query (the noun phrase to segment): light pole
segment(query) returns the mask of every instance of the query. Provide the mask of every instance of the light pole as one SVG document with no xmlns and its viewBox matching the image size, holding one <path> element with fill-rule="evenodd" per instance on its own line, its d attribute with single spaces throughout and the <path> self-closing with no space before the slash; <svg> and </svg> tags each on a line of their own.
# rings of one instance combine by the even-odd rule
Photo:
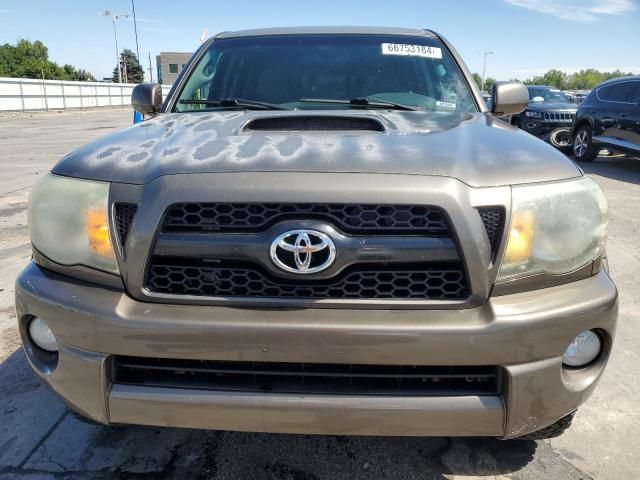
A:
<svg viewBox="0 0 640 480">
<path fill-rule="evenodd" d="M 118 41 L 117 32 L 116 21 L 122 18 L 127 18 L 130 16 L 127 14 L 114 14 L 109 10 L 105 10 L 104 12 L 100 12 L 100 16 L 107 16 L 111 18 L 113 23 L 115 43 L 117 64 L 116 62 L 118 73 L 118 83 L 122 83 L 122 76 L 120 64 L 120 56 L 118 46 Z"/>
<path fill-rule="evenodd" d="M 483 71 L 482 78 L 481 91 L 484 91 L 484 87 L 485 79 L 486 68 L 487 56 L 490 55 L 494 54 L 494 52 L 492 51 L 487 51 L 489 52 L 484 52 L 484 56 Z"/>
<path fill-rule="evenodd" d="M 153 73 L 151 57 L 150 52 L 148 52 L 149 69 L 150 77 L 150 82 L 153 83 Z"/>
</svg>

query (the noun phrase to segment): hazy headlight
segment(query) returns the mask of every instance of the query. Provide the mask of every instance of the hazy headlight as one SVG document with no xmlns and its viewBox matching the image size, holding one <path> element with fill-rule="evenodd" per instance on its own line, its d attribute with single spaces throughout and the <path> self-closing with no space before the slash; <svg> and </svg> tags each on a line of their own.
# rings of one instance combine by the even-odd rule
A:
<svg viewBox="0 0 640 480">
<path fill-rule="evenodd" d="M 608 218 L 606 201 L 600 187 L 591 179 L 585 177 L 577 180 L 512 188 L 512 205 L 511 222 L 506 249 L 498 277 L 498 282 L 540 273 L 553 274 L 569 273 L 586 265 L 600 256 L 604 250 Z"/>
<path fill-rule="evenodd" d="M 541 117 L 541 113 L 536 111 L 525 111 L 525 116 L 528 117 L 532 117 L 537 118 Z"/>
<path fill-rule="evenodd" d="M 114 253 L 110 236 L 107 207 L 109 183 L 68 178 L 49 174 L 34 187 L 29 200 L 28 217 L 31 242 L 37 250 L 54 262 L 65 265 L 83 265 L 118 274 L 118 268 Z"/>
</svg>

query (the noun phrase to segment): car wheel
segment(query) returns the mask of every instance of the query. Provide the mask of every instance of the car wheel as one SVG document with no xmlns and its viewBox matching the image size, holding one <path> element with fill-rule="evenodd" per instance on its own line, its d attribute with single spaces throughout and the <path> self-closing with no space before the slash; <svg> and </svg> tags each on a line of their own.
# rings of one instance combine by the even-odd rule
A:
<svg viewBox="0 0 640 480">
<path fill-rule="evenodd" d="M 573 152 L 576 159 L 581 162 L 592 162 L 597 155 L 597 151 L 594 147 L 592 141 L 592 131 L 590 125 L 584 125 L 579 127 L 574 136 L 573 143 Z"/>
<path fill-rule="evenodd" d="M 556 129 L 552 131 L 549 137 L 549 140 L 552 145 L 565 153 L 571 153 L 573 145 L 572 144 L 571 132 L 569 127 L 562 127 Z"/>
<path fill-rule="evenodd" d="M 576 412 L 575 411 L 562 418 L 550 426 L 523 436 L 514 438 L 514 440 L 542 440 L 556 437 L 562 434 L 570 427 Z"/>
</svg>

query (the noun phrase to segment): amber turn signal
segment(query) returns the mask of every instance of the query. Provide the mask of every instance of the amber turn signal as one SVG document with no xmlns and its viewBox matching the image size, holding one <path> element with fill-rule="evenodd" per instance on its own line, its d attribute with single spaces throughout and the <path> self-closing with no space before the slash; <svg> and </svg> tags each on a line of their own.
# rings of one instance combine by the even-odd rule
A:
<svg viewBox="0 0 640 480">
<path fill-rule="evenodd" d="M 92 207 L 86 213 L 86 229 L 90 247 L 95 254 L 104 257 L 111 257 L 113 251 L 109 231 L 109 227 L 106 209 L 103 207 Z"/>
<path fill-rule="evenodd" d="M 505 263 L 520 263 L 528 261 L 531 256 L 534 234 L 534 216 L 532 211 L 523 211 L 514 214 L 509 235 L 507 247 L 504 258 Z"/>
</svg>

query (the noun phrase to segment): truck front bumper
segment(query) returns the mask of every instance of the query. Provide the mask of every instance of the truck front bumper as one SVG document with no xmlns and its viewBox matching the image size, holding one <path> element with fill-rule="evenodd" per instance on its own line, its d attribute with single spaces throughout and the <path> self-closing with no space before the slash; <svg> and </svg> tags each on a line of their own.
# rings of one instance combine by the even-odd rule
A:
<svg viewBox="0 0 640 480">
<path fill-rule="evenodd" d="M 516 437 L 546 427 L 576 409 L 593 391 L 606 365 L 614 334 L 617 311 L 617 290 L 605 272 L 585 280 L 540 290 L 491 298 L 478 308 L 450 310 L 259 309 L 138 303 L 124 292 L 86 283 L 47 271 L 31 263 L 15 283 L 18 319 L 27 357 L 36 373 L 74 410 L 101 423 L 124 423 L 227 430 L 330 434 Z M 503 376 L 500 395 L 413 396 L 313 395 L 239 392 L 186 388 L 172 388 L 114 383 L 109 366 L 113 355 L 157 358 L 339 364 L 419 365 L 490 365 L 502 367 Z M 598 329 L 603 339 L 604 349 L 594 364 L 573 371 L 562 366 L 562 354 L 574 336 L 586 329 Z M 43 359 L 27 334 L 29 320 L 35 316 L 47 321 L 61 347 L 55 361 Z"/>
</svg>

